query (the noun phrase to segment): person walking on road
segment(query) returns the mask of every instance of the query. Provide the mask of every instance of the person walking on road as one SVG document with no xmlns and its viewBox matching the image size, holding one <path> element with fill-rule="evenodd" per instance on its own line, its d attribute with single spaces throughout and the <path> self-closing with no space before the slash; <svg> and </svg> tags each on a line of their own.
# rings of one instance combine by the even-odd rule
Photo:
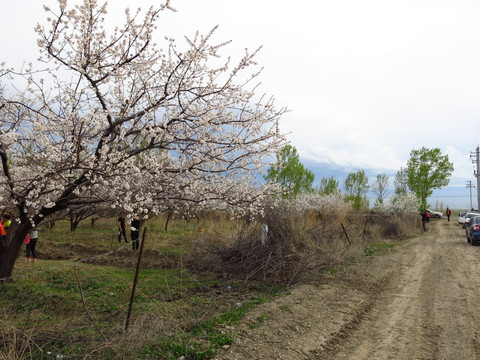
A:
<svg viewBox="0 0 480 360">
<path fill-rule="evenodd" d="M 121 239 L 122 235 L 123 235 L 125 242 L 128 243 L 126 232 L 125 219 L 125 213 L 121 211 L 120 216 L 118 219 L 118 224 L 119 230 L 118 239 L 119 243 L 121 243 Z"/>
<path fill-rule="evenodd" d="M 420 214 L 422 217 L 422 226 L 424 231 L 426 231 L 426 223 L 428 222 L 428 218 L 426 210 L 423 210 Z"/>
<path fill-rule="evenodd" d="M 447 218 L 449 222 L 450 220 L 451 210 L 447 207 L 446 212 Z"/>
</svg>

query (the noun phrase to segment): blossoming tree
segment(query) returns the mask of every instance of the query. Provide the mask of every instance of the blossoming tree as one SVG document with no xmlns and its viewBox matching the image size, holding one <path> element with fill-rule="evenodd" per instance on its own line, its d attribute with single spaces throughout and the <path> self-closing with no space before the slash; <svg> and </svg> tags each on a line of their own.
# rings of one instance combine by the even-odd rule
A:
<svg viewBox="0 0 480 360">
<path fill-rule="evenodd" d="M 48 9 L 48 26 L 36 26 L 41 59 L 47 70 L 24 69 L 21 74 L 3 71 L 0 110 L 0 156 L 1 160 L 0 197 L 2 207 L 14 212 L 16 219 L 6 237 L 0 239 L 0 278 L 10 277 L 25 236 L 33 228 L 50 219 L 63 216 L 72 209 L 106 203 L 113 207 L 142 214 L 158 211 L 177 202 L 199 204 L 213 201 L 247 209 L 265 193 L 255 180 L 266 159 L 285 145 L 284 140 L 278 131 L 278 122 L 285 109 L 275 109 L 272 98 L 256 97 L 254 81 L 259 74 L 254 58 L 257 52 L 247 52 L 235 65 L 229 57 L 222 62 L 221 53 L 228 44 L 213 44 L 214 30 L 205 36 L 197 34 L 187 39 L 183 51 L 178 48 L 174 39 L 166 39 L 165 51 L 153 42 L 153 34 L 161 13 L 170 7 L 168 2 L 159 8 L 131 14 L 127 9 L 125 24 L 108 33 L 105 27 L 106 6 L 94 0 L 86 0 L 80 5 L 70 8 L 65 0 L 59 0 L 59 9 Z"/>
</svg>

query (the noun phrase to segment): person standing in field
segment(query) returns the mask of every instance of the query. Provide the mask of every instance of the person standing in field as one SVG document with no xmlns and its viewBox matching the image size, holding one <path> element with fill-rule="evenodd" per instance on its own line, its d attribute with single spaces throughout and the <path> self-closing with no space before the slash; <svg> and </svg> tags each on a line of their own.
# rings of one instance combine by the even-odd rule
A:
<svg viewBox="0 0 480 360">
<path fill-rule="evenodd" d="M 119 231 L 118 238 L 119 243 L 121 243 L 121 236 L 123 235 L 125 242 L 128 243 L 127 237 L 126 234 L 125 217 L 125 213 L 123 212 L 121 212 L 117 222 L 118 224 Z"/>
<path fill-rule="evenodd" d="M 11 224 L 11 216 L 7 214 L 3 216 L 3 218 L 2 222 L 5 230 L 7 230 Z"/>
<path fill-rule="evenodd" d="M 38 241 L 38 231 L 36 230 L 32 230 L 26 237 L 24 241 L 26 245 L 26 258 L 27 256 L 26 262 L 36 262 L 37 258 L 36 246 Z"/>
<path fill-rule="evenodd" d="M 449 222 L 450 220 L 451 210 L 447 207 L 446 212 L 447 218 Z"/>
<path fill-rule="evenodd" d="M 133 250 L 138 250 L 139 246 L 139 235 L 140 231 L 141 223 L 137 215 L 134 215 L 132 220 L 131 223 L 131 232 L 132 246 Z"/>
<path fill-rule="evenodd" d="M 4 225 L 4 218 L 2 218 L 4 217 L 0 218 L 0 235 L 2 239 L 5 235 L 6 237 L 6 233 Z"/>
</svg>

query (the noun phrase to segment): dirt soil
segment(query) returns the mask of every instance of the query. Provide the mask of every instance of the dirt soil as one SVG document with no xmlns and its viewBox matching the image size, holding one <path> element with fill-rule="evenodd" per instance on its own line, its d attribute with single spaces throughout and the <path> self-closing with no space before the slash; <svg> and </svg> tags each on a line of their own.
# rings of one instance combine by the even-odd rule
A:
<svg viewBox="0 0 480 360">
<path fill-rule="evenodd" d="M 445 219 L 430 222 L 427 232 L 416 238 L 405 240 L 392 251 L 381 256 L 373 256 L 365 263 L 352 266 L 334 275 L 317 285 L 303 285 L 292 290 L 289 294 L 257 308 L 248 315 L 239 327 L 227 331 L 235 333 L 235 341 L 216 357 L 217 360 L 250 359 L 406 359 L 480 359 L 480 247 L 473 247 L 466 242 L 465 232 L 455 219 L 449 222 Z"/>
</svg>

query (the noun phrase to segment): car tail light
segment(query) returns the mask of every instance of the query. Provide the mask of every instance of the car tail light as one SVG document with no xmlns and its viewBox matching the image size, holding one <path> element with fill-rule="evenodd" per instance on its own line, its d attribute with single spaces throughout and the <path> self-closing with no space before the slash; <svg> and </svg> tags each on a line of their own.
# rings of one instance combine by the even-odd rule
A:
<svg viewBox="0 0 480 360">
<path fill-rule="evenodd" d="M 473 226 L 473 230 L 476 231 L 480 231 L 480 225 L 476 224 Z"/>
</svg>

